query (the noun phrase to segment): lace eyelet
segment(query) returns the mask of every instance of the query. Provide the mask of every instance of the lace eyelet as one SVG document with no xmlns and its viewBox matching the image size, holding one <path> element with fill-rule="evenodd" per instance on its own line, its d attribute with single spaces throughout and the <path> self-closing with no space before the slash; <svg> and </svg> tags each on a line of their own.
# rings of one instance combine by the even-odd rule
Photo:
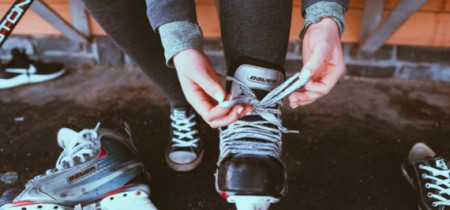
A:
<svg viewBox="0 0 450 210">
<path fill-rule="evenodd" d="M 421 169 L 423 169 L 424 165 L 422 164 L 420 164 L 419 167 Z"/>
<path fill-rule="evenodd" d="M 437 207 L 438 206 L 434 201 L 432 204 L 433 207 Z"/>
<path fill-rule="evenodd" d="M 426 178 L 426 174 L 424 173 L 423 172 L 421 176 L 424 180 Z"/>
<path fill-rule="evenodd" d="M 432 193 L 427 193 L 427 197 L 430 198 L 432 197 Z"/>
<path fill-rule="evenodd" d="M 430 187 L 431 186 L 427 183 L 426 182 L 425 186 L 428 190 Z"/>
</svg>

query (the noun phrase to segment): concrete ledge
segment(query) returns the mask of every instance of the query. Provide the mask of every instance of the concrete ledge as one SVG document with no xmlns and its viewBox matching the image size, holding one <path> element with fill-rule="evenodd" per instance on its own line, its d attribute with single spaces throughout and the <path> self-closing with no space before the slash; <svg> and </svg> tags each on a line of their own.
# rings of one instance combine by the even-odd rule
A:
<svg viewBox="0 0 450 210">
<path fill-rule="evenodd" d="M 388 45 L 382 46 L 378 51 L 371 55 L 357 53 L 358 45 L 351 43 L 343 43 L 343 49 L 347 71 L 347 75 L 364 77 L 379 78 L 390 78 L 413 79 L 436 80 L 450 82 L 450 48 L 421 47 Z M 75 43 L 63 37 L 59 36 L 32 37 L 28 36 L 14 36 L 9 38 L 0 51 L 0 58 L 4 60 L 10 59 L 9 50 L 15 47 L 22 48 L 33 58 L 48 61 L 56 61 L 71 64 L 89 64 L 112 65 L 136 65 L 128 56 L 123 54 L 109 38 L 105 36 L 97 36 L 91 44 L 81 44 Z M 223 50 L 223 46 L 220 39 L 216 38 L 206 38 L 204 45 L 205 53 L 209 56 L 217 71 L 225 74 L 226 68 Z M 285 68 L 288 73 L 293 73 L 298 71 L 302 68 L 301 41 L 290 41 L 288 48 L 288 52 L 286 58 Z"/>
</svg>

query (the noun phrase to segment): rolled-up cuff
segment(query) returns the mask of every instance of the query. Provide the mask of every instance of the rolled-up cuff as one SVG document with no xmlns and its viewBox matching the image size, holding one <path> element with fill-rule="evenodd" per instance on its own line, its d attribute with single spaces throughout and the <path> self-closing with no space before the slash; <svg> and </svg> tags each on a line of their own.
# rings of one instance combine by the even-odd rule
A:
<svg viewBox="0 0 450 210">
<path fill-rule="evenodd" d="M 322 18 L 327 17 L 332 18 L 336 23 L 338 27 L 339 31 L 339 36 L 342 37 L 342 33 L 344 32 L 345 26 L 344 13 L 344 9 L 341 4 L 334 2 L 327 2 L 323 1 L 314 4 L 307 8 L 305 12 L 305 18 L 304 27 L 300 34 L 300 39 L 304 39 L 303 38 L 306 32 L 310 25 L 314 23 L 318 23 Z"/>
<path fill-rule="evenodd" d="M 166 65 L 173 68 L 174 67 L 172 59 L 176 54 L 184 50 L 189 49 L 196 49 L 203 52 L 203 35 L 201 30 L 199 26 L 195 23 L 187 21 L 177 21 L 161 25 L 158 29 L 164 49 L 164 52 L 166 60 Z"/>
</svg>

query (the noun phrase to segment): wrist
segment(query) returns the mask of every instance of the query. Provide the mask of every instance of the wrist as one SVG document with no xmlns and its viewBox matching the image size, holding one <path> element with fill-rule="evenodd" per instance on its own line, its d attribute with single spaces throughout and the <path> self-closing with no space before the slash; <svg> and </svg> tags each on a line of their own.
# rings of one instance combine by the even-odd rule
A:
<svg viewBox="0 0 450 210">
<path fill-rule="evenodd" d="M 317 24 L 323 20 L 328 19 L 324 22 L 328 22 L 331 20 L 334 22 L 338 29 L 339 36 L 341 37 L 345 27 L 344 12 L 344 8 L 340 4 L 333 2 L 326 2 L 322 1 L 312 5 L 306 9 L 305 14 L 305 18 L 304 27 L 300 34 L 300 38 L 303 39 L 304 36 L 309 27 L 314 24 Z"/>
<path fill-rule="evenodd" d="M 200 28 L 196 23 L 192 23 L 187 21 L 178 21 L 176 22 L 168 23 L 161 26 L 158 29 L 161 39 L 162 44 L 164 48 L 164 52 L 166 60 L 166 65 L 170 67 L 174 67 L 173 58 L 178 54 L 183 51 L 191 49 L 196 49 L 201 52 L 203 47 L 203 37 L 202 32 Z"/>
</svg>

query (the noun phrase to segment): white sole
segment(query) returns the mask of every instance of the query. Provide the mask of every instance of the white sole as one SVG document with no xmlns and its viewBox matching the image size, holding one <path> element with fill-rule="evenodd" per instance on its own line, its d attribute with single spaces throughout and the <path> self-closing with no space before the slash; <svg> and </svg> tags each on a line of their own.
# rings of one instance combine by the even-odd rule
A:
<svg viewBox="0 0 450 210">
<path fill-rule="evenodd" d="M 11 204 L 7 204 L 6 206 L 0 207 L 1 210 L 65 210 L 121 210 L 125 209 L 142 210 L 158 210 L 152 202 L 151 202 L 147 193 L 139 190 L 135 190 L 133 191 L 123 192 L 108 196 L 104 198 L 99 202 L 84 206 L 78 205 L 71 207 L 55 204 L 48 204 L 50 203 L 42 204 L 35 204 L 15 206 Z"/>
<path fill-rule="evenodd" d="M 235 203 L 237 210 L 268 210 L 270 205 L 273 203 L 277 203 L 280 199 L 269 196 L 261 196 L 241 195 L 238 195 L 234 196 L 229 196 L 226 200 L 230 203 Z"/>
<path fill-rule="evenodd" d="M 10 79 L 0 79 L 0 89 L 5 89 L 33 83 L 38 83 L 54 79 L 63 75 L 66 71 L 67 70 L 63 69 L 59 71 L 52 74 L 44 75 L 34 75 L 36 74 L 29 75 L 23 74 Z"/>
<path fill-rule="evenodd" d="M 168 154 L 166 151 L 165 158 L 166 162 L 169 167 L 173 170 L 179 172 L 187 172 L 192 170 L 196 168 L 201 162 L 203 158 L 204 152 L 204 150 L 200 153 L 199 158 L 198 158 L 194 161 L 190 163 L 186 164 L 179 164 L 172 162 L 168 156 Z"/>
</svg>

